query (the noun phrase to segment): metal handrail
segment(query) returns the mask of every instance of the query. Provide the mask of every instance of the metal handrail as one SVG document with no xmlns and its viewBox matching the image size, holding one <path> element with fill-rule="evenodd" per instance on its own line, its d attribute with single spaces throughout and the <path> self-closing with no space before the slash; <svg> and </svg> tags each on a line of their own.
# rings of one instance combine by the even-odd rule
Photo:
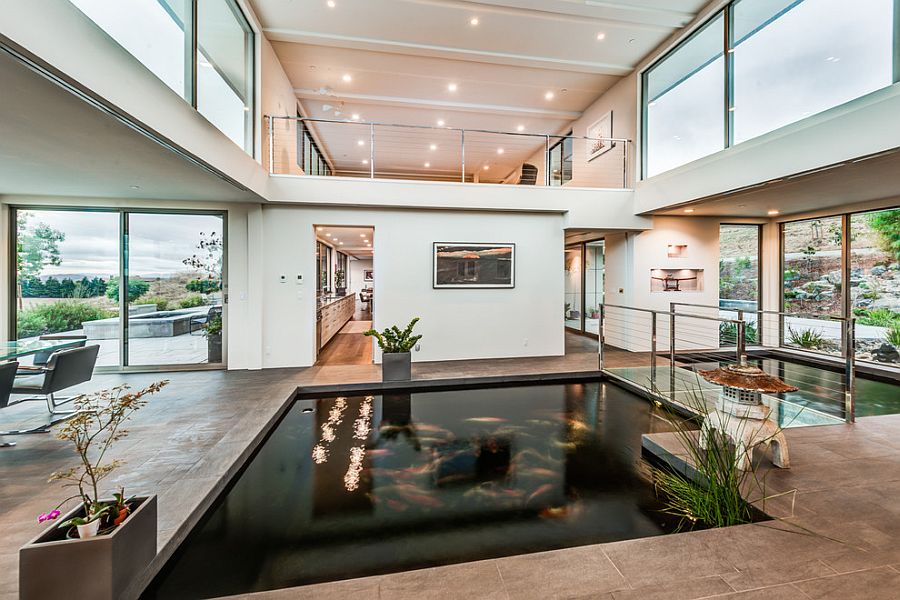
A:
<svg viewBox="0 0 900 600">
<path fill-rule="evenodd" d="M 670 304 L 674 306 L 687 306 L 705 308 L 709 308 L 733 312 L 739 312 L 761 314 L 770 314 L 803 318 L 812 318 L 824 320 L 847 321 L 848 317 L 837 315 L 825 315 L 814 313 L 792 312 L 767 310 L 763 309 L 752 309 L 724 308 L 720 306 L 695 303 L 679 302 L 671 302 Z"/>
<path fill-rule="evenodd" d="M 594 137 L 567 135 L 514 132 L 498 130 L 463 128 L 430 126 L 424 125 L 404 124 L 370 121 L 342 119 L 328 119 L 304 117 L 272 116 L 272 119 L 303 121 L 339 124 L 351 124 L 375 126 L 446 131 L 453 131 L 471 133 L 479 133 L 509 135 L 525 137 L 534 137 L 544 139 L 548 136 L 555 139 L 577 139 L 629 143 L 633 141 L 626 138 L 600 137 Z"/>
</svg>

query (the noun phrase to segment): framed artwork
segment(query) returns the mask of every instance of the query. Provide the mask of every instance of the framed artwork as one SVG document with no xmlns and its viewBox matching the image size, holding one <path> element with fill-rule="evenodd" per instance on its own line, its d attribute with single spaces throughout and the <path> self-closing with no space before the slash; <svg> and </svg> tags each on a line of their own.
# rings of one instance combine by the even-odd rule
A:
<svg viewBox="0 0 900 600">
<path fill-rule="evenodd" d="M 364 281 L 370 281 L 368 282 L 374 281 L 374 271 L 371 269 L 364 269 L 363 271 L 363 275 Z"/>
<path fill-rule="evenodd" d="M 612 138 L 613 112 L 608 112 L 588 127 L 586 131 L 586 150 L 587 161 L 589 162 L 610 150 L 616 144 L 606 139 L 592 139 L 595 138 Z"/>
<path fill-rule="evenodd" d="M 467 243 L 433 242 L 433 288 L 515 288 L 515 244 L 507 243 Z"/>
</svg>

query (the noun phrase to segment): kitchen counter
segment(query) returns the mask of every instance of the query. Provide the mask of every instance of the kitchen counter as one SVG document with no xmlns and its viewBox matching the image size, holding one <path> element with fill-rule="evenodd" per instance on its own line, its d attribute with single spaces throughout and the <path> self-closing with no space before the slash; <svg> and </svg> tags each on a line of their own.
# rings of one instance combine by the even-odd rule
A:
<svg viewBox="0 0 900 600">
<path fill-rule="evenodd" d="M 317 329 L 318 347 L 322 348 L 336 335 L 353 316 L 355 309 L 355 294 L 349 294 L 344 296 L 327 295 L 319 297 L 317 303 Z"/>
</svg>

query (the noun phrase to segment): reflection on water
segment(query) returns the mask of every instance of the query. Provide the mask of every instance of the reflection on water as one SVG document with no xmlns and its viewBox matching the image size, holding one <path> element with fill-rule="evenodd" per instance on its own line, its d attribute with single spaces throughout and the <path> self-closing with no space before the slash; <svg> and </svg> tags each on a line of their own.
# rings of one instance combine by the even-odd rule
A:
<svg viewBox="0 0 900 600">
<path fill-rule="evenodd" d="M 291 409 L 235 484 L 194 531 L 148 592 L 146 597 L 195 598 L 257 591 L 592 543 L 656 535 L 673 528 L 663 515 L 640 463 L 640 434 L 668 429 L 668 424 L 643 400 L 614 386 L 586 383 L 301 400 Z"/>
</svg>

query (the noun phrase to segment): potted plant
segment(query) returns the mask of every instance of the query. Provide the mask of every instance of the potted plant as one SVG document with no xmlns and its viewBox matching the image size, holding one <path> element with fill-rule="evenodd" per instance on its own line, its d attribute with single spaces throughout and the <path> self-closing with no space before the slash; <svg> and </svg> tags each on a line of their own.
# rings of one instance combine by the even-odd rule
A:
<svg viewBox="0 0 900 600">
<path fill-rule="evenodd" d="M 383 353 L 382 362 L 382 381 L 409 381 L 411 377 L 411 356 L 410 351 L 422 337 L 422 335 L 412 335 L 413 328 L 421 318 L 417 317 L 412 319 L 406 328 L 402 331 L 396 326 L 389 327 L 380 333 L 374 329 L 367 330 L 364 335 L 375 337 Z"/>
<path fill-rule="evenodd" d="M 208 349 L 208 363 L 213 364 L 222 362 L 222 326 L 223 324 L 221 315 L 216 315 L 209 320 L 207 326 L 204 330 L 203 334 L 207 341 Z"/>
<path fill-rule="evenodd" d="M 146 396 L 158 392 L 169 381 L 160 381 L 133 393 L 124 385 L 75 398 L 73 402 L 77 412 L 60 426 L 56 437 L 72 443 L 80 461 L 79 465 L 51 474 L 50 481 L 63 481 L 63 486 L 76 491 L 50 511 L 39 516 L 38 523 L 61 520 L 58 526 L 49 528 L 19 550 L 19 593 L 22 600 L 66 597 L 101 599 L 120 598 L 156 555 L 156 495 L 127 497 L 122 489 L 111 498 L 101 497 L 101 484 L 123 461 L 108 459 L 108 451 L 115 442 L 128 435 L 122 424 L 147 403 Z M 64 515 L 58 510 L 71 499 L 78 499 L 78 505 Z"/>
<path fill-rule="evenodd" d="M 345 272 L 342 268 L 335 271 L 335 278 L 336 294 L 339 296 L 345 296 L 347 289 L 345 283 Z"/>
</svg>

